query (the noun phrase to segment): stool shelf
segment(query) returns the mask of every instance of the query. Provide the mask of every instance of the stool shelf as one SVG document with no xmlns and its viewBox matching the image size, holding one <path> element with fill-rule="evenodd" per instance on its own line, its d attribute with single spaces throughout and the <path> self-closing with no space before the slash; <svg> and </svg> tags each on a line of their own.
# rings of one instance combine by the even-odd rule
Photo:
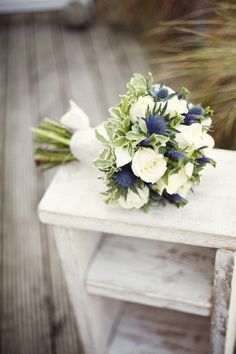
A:
<svg viewBox="0 0 236 354">
<path fill-rule="evenodd" d="M 206 316 L 210 315 L 214 267 L 214 262 L 215 250 L 185 245 L 124 237 L 118 236 L 106 235 L 103 240 L 91 264 L 86 276 L 86 287 L 88 292 L 94 294 L 159 307 L 163 307 L 195 314 Z"/>
<path fill-rule="evenodd" d="M 133 304 L 124 304 L 124 310 L 119 322 L 111 338 L 106 351 L 107 354 L 166 354 L 205 354 L 209 353 L 209 319 L 204 317 L 196 316 L 168 310 L 158 309 L 141 305 Z"/>
</svg>

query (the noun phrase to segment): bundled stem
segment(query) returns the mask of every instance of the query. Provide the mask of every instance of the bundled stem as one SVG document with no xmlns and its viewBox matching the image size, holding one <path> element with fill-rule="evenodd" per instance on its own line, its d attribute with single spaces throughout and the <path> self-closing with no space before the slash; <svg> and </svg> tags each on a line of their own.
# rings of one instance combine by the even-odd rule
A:
<svg viewBox="0 0 236 354">
<path fill-rule="evenodd" d="M 42 170 L 46 170 L 50 168 L 76 160 L 76 158 L 71 154 L 70 147 L 70 141 L 73 134 L 68 130 L 61 124 L 53 119 L 45 118 L 37 127 L 33 127 L 29 130 L 35 134 L 34 142 L 38 144 L 34 152 L 34 158 L 36 165 L 40 167 Z"/>
</svg>

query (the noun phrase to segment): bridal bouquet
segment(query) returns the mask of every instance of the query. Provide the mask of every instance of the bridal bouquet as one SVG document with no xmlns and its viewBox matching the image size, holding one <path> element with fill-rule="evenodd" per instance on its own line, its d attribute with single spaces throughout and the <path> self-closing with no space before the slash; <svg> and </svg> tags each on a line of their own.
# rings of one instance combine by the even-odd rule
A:
<svg viewBox="0 0 236 354">
<path fill-rule="evenodd" d="M 163 84 L 153 84 L 151 73 L 147 80 L 141 74 L 134 74 L 127 86 L 128 90 L 126 94 L 122 95 L 120 103 L 110 109 L 110 117 L 103 125 L 103 131 L 96 131 L 97 139 L 102 143 L 104 147 L 94 165 L 103 173 L 103 178 L 108 190 L 103 195 L 107 203 L 118 203 L 124 208 L 129 209 L 133 208 L 146 210 L 150 204 L 159 204 L 167 200 L 179 207 L 187 203 L 187 195 L 194 185 L 200 182 L 202 171 L 208 163 L 215 166 L 215 161 L 210 157 L 214 142 L 213 138 L 208 134 L 212 122 L 211 118 L 213 111 L 208 107 L 204 109 L 201 105 L 194 105 L 187 101 L 188 90 L 184 88 L 178 93 Z"/>
</svg>

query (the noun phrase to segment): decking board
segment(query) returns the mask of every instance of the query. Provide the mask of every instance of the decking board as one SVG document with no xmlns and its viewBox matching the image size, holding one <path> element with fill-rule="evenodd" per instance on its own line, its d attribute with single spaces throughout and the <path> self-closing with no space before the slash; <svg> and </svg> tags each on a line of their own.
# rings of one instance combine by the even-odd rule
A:
<svg viewBox="0 0 236 354">
<path fill-rule="evenodd" d="M 107 107 L 113 104 L 118 92 L 118 82 L 121 89 L 129 78 L 120 73 L 136 71 L 135 67 L 128 69 L 128 63 L 119 55 L 125 35 L 118 36 L 107 28 L 103 28 L 99 24 L 99 32 L 95 34 L 97 25 L 83 31 L 72 30 L 65 26 L 60 12 L 35 14 L 0 16 L 0 106 L 0 213 L 1 235 L 0 243 L 1 249 L 1 287 L 0 302 L 1 330 L 0 336 L 1 342 L 0 351 L 7 354 L 78 354 L 81 350 L 73 313 L 69 301 L 60 262 L 56 248 L 52 229 L 40 225 L 36 212 L 38 202 L 55 171 L 42 175 L 33 164 L 33 150 L 32 137 L 28 130 L 30 125 L 36 125 L 45 115 L 58 119 L 69 106 L 68 101 L 72 97 L 91 117 L 92 124 L 96 125 L 107 116 Z M 109 64 L 110 72 L 116 72 L 116 81 L 109 80 L 104 68 Z M 106 42 L 106 50 L 110 53 L 107 59 L 99 47 Z M 111 46 L 113 35 L 118 38 L 115 52 Z M 104 92 L 108 92 L 114 100 L 107 100 Z"/>
</svg>

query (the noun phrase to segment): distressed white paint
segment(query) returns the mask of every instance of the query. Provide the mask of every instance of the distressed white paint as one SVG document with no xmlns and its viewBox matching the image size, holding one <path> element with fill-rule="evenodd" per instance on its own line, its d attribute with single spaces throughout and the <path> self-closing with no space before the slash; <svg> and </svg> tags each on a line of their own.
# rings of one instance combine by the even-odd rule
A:
<svg viewBox="0 0 236 354">
<path fill-rule="evenodd" d="M 235 254 L 233 251 L 221 249 L 217 251 L 216 255 L 215 268 L 214 286 L 213 290 L 211 328 L 211 353 L 216 354 L 234 354 L 235 334 L 235 329 L 236 313 L 234 312 L 235 308 L 235 298 L 232 297 L 235 295 L 235 287 L 232 293 L 232 282 L 235 264 L 234 262 L 235 258 Z"/>
<path fill-rule="evenodd" d="M 98 231 L 109 232 L 122 235 L 175 242 L 215 248 L 226 247 L 236 248 L 236 220 L 235 216 L 236 206 L 235 180 L 236 170 L 236 152 L 215 149 L 213 156 L 217 162 L 217 169 L 209 165 L 201 184 L 195 188 L 195 193 L 189 195 L 189 204 L 182 209 L 178 209 L 172 205 L 154 207 L 146 214 L 140 210 L 127 211 L 118 206 L 106 205 L 99 194 L 99 192 L 106 190 L 102 182 L 97 180 L 98 175 L 96 170 L 92 168 L 85 168 L 82 163 L 62 167 L 51 184 L 39 206 L 39 213 L 41 221 L 46 223 L 63 226 L 70 228 L 88 229 Z"/>
<path fill-rule="evenodd" d="M 210 286 L 213 275 L 212 250 L 206 249 L 199 255 L 199 250 L 194 247 L 195 257 L 191 252 L 192 247 L 171 245 L 167 243 L 158 243 L 150 240 L 163 241 L 215 248 L 236 248 L 236 221 L 235 217 L 236 203 L 235 182 L 236 152 L 214 150 L 214 157 L 218 164 L 217 169 L 209 167 L 205 174 L 202 184 L 195 189 L 195 194 L 190 196 L 189 204 L 184 209 L 177 209 L 171 205 L 152 208 L 148 214 L 136 210 L 130 211 L 124 210 L 118 206 L 111 206 L 104 204 L 99 194 L 104 188 L 102 182 L 97 180 L 98 174 L 96 170 L 81 163 L 62 167 L 49 188 L 39 206 L 39 214 L 42 222 L 65 227 L 70 230 L 66 233 L 59 228 L 56 239 L 72 302 L 87 354 L 103 354 L 112 329 L 117 322 L 122 302 L 114 300 L 114 298 L 201 314 L 208 315 L 210 308 Z M 231 354 L 235 338 L 235 321 L 233 295 L 235 291 L 235 284 L 231 296 L 231 287 L 233 268 L 232 251 L 218 250 L 215 267 L 214 296 L 212 319 L 212 354 Z M 143 348 L 140 333 L 146 325 L 144 316 L 138 311 L 138 317 L 130 314 L 124 317 L 108 353 L 130 353 L 157 352 L 145 346 L 147 342 L 143 336 Z M 176 343 L 175 350 L 161 346 L 168 342 L 161 327 L 157 327 L 152 336 L 155 349 L 160 347 L 158 353 L 187 352 L 185 345 Z M 133 238 L 106 237 L 105 242 L 100 245 L 101 238 L 100 231 L 129 236 Z M 172 332 L 171 343 L 175 343 L 176 334 L 179 328 L 176 320 L 176 327 Z M 160 318 L 146 326 L 149 331 L 153 330 L 154 322 L 158 325 Z M 169 247 L 178 249 L 177 253 L 172 255 Z M 156 313 L 153 307 L 149 307 L 149 313 Z M 160 244 L 160 248 L 156 251 L 155 246 Z M 92 293 L 97 295 L 88 294 L 87 290 Z M 181 258 L 184 251 L 186 256 Z"/>
<path fill-rule="evenodd" d="M 234 264 L 232 280 L 231 285 L 230 306 L 229 307 L 228 326 L 226 334 L 225 353 L 226 354 L 230 354 L 234 352 L 234 350 L 236 342 L 236 265 L 236 254 L 234 251 Z"/>
<path fill-rule="evenodd" d="M 101 235 L 94 232 L 84 231 L 68 230 L 58 227 L 55 231 L 55 239 L 61 260 L 64 273 L 67 284 L 69 296 L 74 310 L 81 338 L 86 354 L 94 354 L 103 353 L 113 327 L 113 324 L 120 309 L 121 303 L 114 300 L 103 298 L 88 294 L 84 285 L 84 279 L 88 266 L 101 239 Z"/>
<path fill-rule="evenodd" d="M 210 315 L 215 252 L 211 249 L 197 247 L 177 244 L 117 236 L 107 235 L 103 240 L 102 244 L 98 249 L 89 269 L 86 278 L 86 283 L 87 289 L 90 293 L 128 301 L 140 303 L 148 305 L 173 309 L 206 316 Z"/>
<path fill-rule="evenodd" d="M 207 318 L 182 313 L 178 312 L 131 304 L 126 304 L 123 315 L 109 347 L 105 354 L 194 354 L 208 354 L 209 332 L 209 322 Z"/>
</svg>

